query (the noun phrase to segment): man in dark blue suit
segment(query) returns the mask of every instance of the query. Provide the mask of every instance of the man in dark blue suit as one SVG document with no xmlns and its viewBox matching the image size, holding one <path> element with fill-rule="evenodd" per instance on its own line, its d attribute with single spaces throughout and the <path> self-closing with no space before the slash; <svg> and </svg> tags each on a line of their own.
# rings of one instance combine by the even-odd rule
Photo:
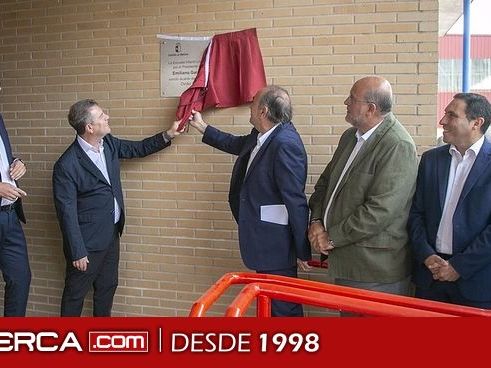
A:
<svg viewBox="0 0 491 368">
<path fill-rule="evenodd" d="M 87 99 L 79 101 L 71 106 L 68 118 L 70 125 L 76 130 L 77 136 L 75 140 L 55 163 L 53 175 L 53 188 L 56 210 L 63 237 L 64 252 L 66 260 L 66 274 L 61 306 L 61 316 L 80 316 L 83 306 L 84 299 L 90 288 L 94 288 L 93 301 L 93 316 L 110 316 L 114 296 L 118 282 L 119 240 L 123 230 L 125 220 L 123 196 L 120 178 L 120 159 L 126 158 L 145 157 L 170 145 L 172 138 L 179 134 L 177 130 L 179 122 L 175 122 L 169 130 L 140 141 L 131 141 L 119 139 L 110 134 L 109 117 L 94 100 Z"/>
<path fill-rule="evenodd" d="M 26 222 L 23 210 L 21 198 L 28 195 L 17 186 L 17 181 L 26 173 L 26 167 L 20 159 L 13 157 L 7 131 L 0 113 L 0 175 L 1 179 L 0 186 L 0 196 L 1 200 L 0 211 L 0 267 L 5 283 L 4 306 L 4 316 L 25 316 L 31 277 L 26 241 L 22 227 L 19 221 Z"/>
<path fill-rule="evenodd" d="M 491 105 L 484 96 L 471 93 L 456 94 L 445 110 L 445 114 L 440 123 L 443 127 L 443 141 L 448 144 L 424 153 L 421 159 L 417 181 L 417 187 L 408 223 L 408 229 L 414 255 L 414 266 L 413 279 L 416 285 L 416 297 L 482 308 L 491 308 L 491 143 L 483 136 L 491 121 Z"/>
<path fill-rule="evenodd" d="M 204 122 L 200 113 L 194 111 L 190 124 L 203 134 L 203 142 L 223 151 L 238 156 L 232 172 L 229 196 L 229 203 L 234 217 L 238 224 L 240 250 L 244 265 L 260 273 L 297 277 L 297 264 L 303 270 L 309 269 L 307 262 L 311 257 L 310 247 L 306 236 L 309 212 L 304 192 L 307 173 L 307 156 L 301 139 L 291 122 L 292 110 L 290 98 L 286 90 L 277 86 L 268 86 L 257 93 L 250 108 L 250 122 L 254 127 L 248 136 L 236 136 L 222 132 Z M 302 305 L 272 300 L 272 316 L 303 316 Z"/>
</svg>

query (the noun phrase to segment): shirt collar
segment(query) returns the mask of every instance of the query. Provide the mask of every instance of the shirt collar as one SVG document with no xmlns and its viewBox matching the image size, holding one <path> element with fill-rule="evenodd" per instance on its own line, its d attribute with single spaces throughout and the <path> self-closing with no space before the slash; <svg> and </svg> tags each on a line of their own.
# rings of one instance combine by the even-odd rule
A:
<svg viewBox="0 0 491 368">
<path fill-rule="evenodd" d="M 473 152 L 475 157 L 477 157 L 484 142 L 484 135 L 472 145 L 464 152 L 464 156 L 469 152 L 470 154 L 471 150 Z M 452 156 L 456 153 L 460 154 L 460 153 L 454 145 L 450 145 L 449 152 Z"/>
<path fill-rule="evenodd" d="M 363 134 L 358 130 L 357 129 L 356 136 L 357 140 L 359 140 L 361 138 L 365 141 L 369 140 L 368 139 L 379 126 L 383 121 L 383 120 L 376 125 L 372 128 Z"/>
<path fill-rule="evenodd" d="M 281 123 L 276 123 L 271 129 L 264 133 L 259 133 L 257 137 L 257 145 L 261 147 L 270 135 L 280 124 Z"/>
<path fill-rule="evenodd" d="M 104 149 L 103 144 L 103 140 L 102 138 L 99 144 L 99 148 L 93 146 L 82 138 L 80 135 L 77 135 L 77 140 L 80 145 L 84 151 L 84 152 L 88 153 L 90 151 L 97 153 L 102 153 Z"/>
</svg>

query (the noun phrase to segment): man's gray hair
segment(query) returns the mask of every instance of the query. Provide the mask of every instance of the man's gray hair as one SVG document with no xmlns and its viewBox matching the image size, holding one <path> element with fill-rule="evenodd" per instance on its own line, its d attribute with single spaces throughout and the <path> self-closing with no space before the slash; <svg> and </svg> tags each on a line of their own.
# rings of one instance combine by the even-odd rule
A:
<svg viewBox="0 0 491 368">
<path fill-rule="evenodd" d="M 91 116 L 89 110 L 93 106 L 98 105 L 96 101 L 91 99 L 85 99 L 79 101 L 75 103 L 71 106 L 69 111 L 68 118 L 69 123 L 76 131 L 78 135 L 82 135 L 85 133 L 85 129 L 86 125 L 90 123 Z"/>
<path fill-rule="evenodd" d="M 292 109 L 291 100 L 289 94 L 284 88 L 274 85 L 266 87 L 266 88 L 261 97 L 259 103 L 259 107 L 266 106 L 267 110 L 266 116 L 268 120 L 274 124 L 285 122 L 286 123 L 291 122 L 292 118 Z"/>
</svg>

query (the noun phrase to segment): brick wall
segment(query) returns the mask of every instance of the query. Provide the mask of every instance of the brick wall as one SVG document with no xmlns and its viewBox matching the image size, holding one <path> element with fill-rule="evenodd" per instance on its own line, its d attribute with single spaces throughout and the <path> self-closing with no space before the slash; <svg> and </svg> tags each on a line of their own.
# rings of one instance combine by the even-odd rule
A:
<svg viewBox="0 0 491 368">
<path fill-rule="evenodd" d="M 268 82 L 282 85 L 291 92 L 294 104 L 294 121 L 304 141 L 309 157 L 308 195 L 333 152 L 340 135 L 347 127 L 343 102 L 354 80 L 367 74 L 382 74 L 392 83 L 396 97 L 395 112 L 413 136 L 421 152 L 434 143 L 436 134 L 437 44 L 438 0 L 405 1 L 389 0 L 246 0 L 224 1 L 172 0 L 1 0 L 0 8 L 0 108 L 8 129 L 15 153 L 27 162 L 28 171 L 20 186 L 29 193 L 24 203 L 29 221 L 25 227 L 33 276 L 28 309 L 29 316 L 53 316 L 58 314 L 64 276 L 64 258 L 52 199 L 51 176 L 54 162 L 75 137 L 66 120 L 67 110 L 75 100 L 94 97 L 110 115 L 113 133 L 119 137 L 137 139 L 167 128 L 173 120 L 178 98 L 160 98 L 159 81 L 159 44 L 156 34 L 205 35 L 256 27 L 263 54 Z M 239 256 L 236 228 L 227 204 L 228 184 L 234 158 L 202 144 L 200 135 L 192 131 L 176 139 L 171 147 L 150 157 L 123 162 L 122 172 L 127 214 L 127 225 L 121 243 L 120 284 L 115 300 L 114 315 L 128 316 L 145 315 L 183 316 L 188 313 L 191 303 L 225 272 L 244 269 Z M 248 107 L 244 106 L 205 113 L 205 119 L 228 132 L 248 133 Z M 212 312 L 221 312 L 238 289 L 234 288 Z M 307 277 L 323 281 L 327 279 L 324 273 L 317 271 Z M 319 313 L 310 308 L 311 316 Z"/>
</svg>

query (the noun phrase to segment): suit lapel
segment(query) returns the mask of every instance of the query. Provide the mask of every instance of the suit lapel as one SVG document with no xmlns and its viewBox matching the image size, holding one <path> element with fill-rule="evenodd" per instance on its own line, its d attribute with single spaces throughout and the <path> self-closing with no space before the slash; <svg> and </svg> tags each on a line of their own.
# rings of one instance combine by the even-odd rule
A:
<svg viewBox="0 0 491 368">
<path fill-rule="evenodd" d="M 114 183 L 113 174 L 113 166 L 111 157 L 111 153 L 107 145 L 103 139 L 104 150 L 104 154 L 106 162 L 106 168 L 108 173 L 109 179 L 111 183 Z"/>
<path fill-rule="evenodd" d="M 90 159 L 80 146 L 76 139 L 73 144 L 75 148 L 78 159 L 82 167 L 86 169 L 89 172 L 100 180 L 108 185 L 110 185 L 107 181 L 102 173 L 97 167 Z"/>
<path fill-rule="evenodd" d="M 487 169 L 491 160 L 490 161 L 491 151 L 491 144 L 485 139 L 482 147 L 473 165 L 465 183 L 460 197 L 458 205 L 468 194 L 477 182 L 480 177 Z"/>
<path fill-rule="evenodd" d="M 388 131 L 394 126 L 395 120 L 392 113 L 389 113 L 384 119 L 381 123 L 379 127 L 373 132 L 368 141 L 364 143 L 355 159 L 352 164 L 346 175 L 347 176 L 352 169 L 357 166 L 366 158 L 371 156 L 370 154 L 375 148 Z"/>
<path fill-rule="evenodd" d="M 443 150 L 439 153 L 440 157 L 437 158 L 436 162 L 437 168 L 436 166 L 436 171 L 438 187 L 438 192 L 440 204 L 440 208 L 441 214 L 443 211 L 448 184 L 448 180 L 451 162 L 451 156 L 448 150 L 449 145 L 446 145 L 447 149 Z"/>
<path fill-rule="evenodd" d="M 6 128 L 4 124 L 2 115 L 0 115 L 0 135 L 4 145 L 7 156 L 8 162 L 8 164 L 12 163 L 13 160 L 12 153 L 9 140 L 8 138 L 8 134 Z"/>
<path fill-rule="evenodd" d="M 261 158 L 264 154 L 265 151 L 271 142 L 279 133 L 283 128 L 284 130 L 284 124 L 282 123 L 276 128 L 275 129 L 261 146 L 259 150 L 255 156 L 248 169 L 244 179 L 244 183 L 247 180 L 256 165 L 261 159 Z M 251 150 L 254 148 L 257 143 L 257 138 L 255 144 L 252 145 Z"/>
<path fill-rule="evenodd" d="M 392 113 L 389 113 L 384 119 L 378 128 L 373 132 L 368 141 L 364 143 L 350 166 L 347 170 L 341 181 L 337 191 L 339 192 L 347 181 L 350 174 L 353 169 L 361 164 L 367 157 L 371 157 L 370 153 L 373 151 L 380 141 L 385 135 L 388 130 L 392 128 L 395 123 L 395 120 Z M 352 147 L 348 152 L 348 156 L 344 162 L 346 162 L 353 149 L 356 144 L 356 138 Z M 342 170 L 344 168 L 344 164 L 340 169 Z M 336 184 L 338 179 L 335 180 Z M 341 170 L 339 174 L 341 174 Z"/>
<path fill-rule="evenodd" d="M 337 148 L 342 150 L 337 162 L 333 162 L 333 168 L 330 177 L 328 186 L 324 200 L 324 210 L 327 206 L 328 202 L 331 197 L 336 185 L 338 182 L 342 172 L 355 146 L 357 141 L 355 134 L 357 130 L 353 130 L 353 133 L 348 142 L 342 147 L 340 144 Z M 338 188 L 338 193 L 347 176 L 349 172 L 346 172 Z"/>
<path fill-rule="evenodd" d="M 257 134 L 254 134 L 254 129 L 253 132 L 246 142 L 241 151 L 238 157 L 234 166 L 231 181 L 231 192 L 239 191 L 245 177 L 247 166 L 251 151 L 257 143 Z"/>
</svg>

